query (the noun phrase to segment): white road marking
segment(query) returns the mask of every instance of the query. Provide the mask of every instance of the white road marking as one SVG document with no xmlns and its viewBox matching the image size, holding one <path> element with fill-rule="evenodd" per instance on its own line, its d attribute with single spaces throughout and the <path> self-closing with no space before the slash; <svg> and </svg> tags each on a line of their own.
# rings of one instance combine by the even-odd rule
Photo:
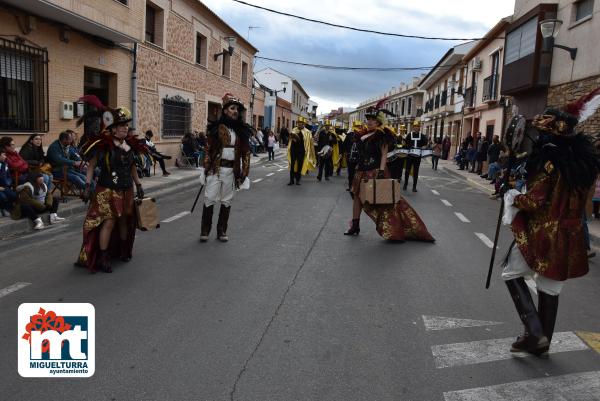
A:
<svg viewBox="0 0 600 401">
<path fill-rule="evenodd" d="M 466 223 L 470 223 L 470 219 L 469 221 L 462 213 L 456 212 L 455 213 L 455 214 L 461 221 Z"/>
<path fill-rule="evenodd" d="M 274 173 L 270 173 L 266 175 L 266 177 L 270 177 L 270 176 L 274 175 Z"/>
<path fill-rule="evenodd" d="M 281 168 L 276 171 L 280 172 L 284 170 L 286 169 L 283 168 Z"/>
<path fill-rule="evenodd" d="M 475 233 L 475 234 L 488 248 L 492 249 L 494 244 L 485 234 L 481 233 Z M 499 249 L 499 247 L 498 247 L 495 249 Z"/>
<path fill-rule="evenodd" d="M 432 346 L 432 353 L 435 360 L 435 364 L 438 369 L 443 368 L 476 364 L 510 359 L 514 357 L 527 357 L 532 355 L 527 353 L 510 353 L 511 344 L 515 341 L 515 337 L 506 338 L 459 343 L 439 345 Z M 554 353 L 587 350 L 588 346 L 573 332 L 560 332 L 554 334 L 549 353 Z"/>
<path fill-rule="evenodd" d="M 188 211 L 183 211 L 185 212 L 181 212 L 171 217 L 161 221 L 161 223 L 169 223 L 185 216 L 191 213 Z"/>
<path fill-rule="evenodd" d="M 439 192 L 435 190 L 431 190 L 431 191 L 434 195 L 438 195 L 439 197 L 440 193 Z"/>
<path fill-rule="evenodd" d="M 1 289 L 0 290 L 0 298 L 1 298 L 12 293 L 21 289 L 31 284 L 32 283 L 24 282 L 18 282 L 8 287 Z"/>
<path fill-rule="evenodd" d="M 600 393 L 600 371 L 585 372 L 509 383 L 443 393 L 445 401 L 513 401 L 562 400 L 566 401 L 585 400 L 597 400 Z"/>
<path fill-rule="evenodd" d="M 441 201 L 445 206 L 452 207 L 453 205 L 448 201 L 444 199 L 441 199 Z"/>
<path fill-rule="evenodd" d="M 470 327 L 488 326 L 495 325 L 504 324 L 501 322 L 457 318 L 437 316 L 431 316 L 423 315 L 422 317 L 426 330 L 430 331 L 433 330 L 440 330 Z"/>
<path fill-rule="evenodd" d="M 262 178 L 258 178 L 260 179 L 253 180 L 252 183 L 257 183 L 263 180 Z"/>
</svg>

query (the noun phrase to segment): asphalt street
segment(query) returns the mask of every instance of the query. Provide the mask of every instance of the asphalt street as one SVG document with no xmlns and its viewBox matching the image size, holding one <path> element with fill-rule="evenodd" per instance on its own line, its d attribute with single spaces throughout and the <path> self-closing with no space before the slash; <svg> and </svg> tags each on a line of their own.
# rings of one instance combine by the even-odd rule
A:
<svg viewBox="0 0 600 401">
<path fill-rule="evenodd" d="M 177 194 L 157 199 L 163 223 L 158 231 L 137 233 L 132 262 L 116 264 L 113 274 L 91 274 L 72 266 L 80 247 L 82 218 L 72 218 L 65 224 L 26 237 L 2 242 L 0 283 L 0 399 L 4 401 L 40 399 L 53 400 L 397 400 L 600 400 L 600 354 L 578 336 L 578 332 L 600 333 L 600 265 L 593 259 L 588 276 L 568 282 L 561 296 L 556 330 L 559 341 L 549 359 L 511 356 L 505 343 L 523 330 L 497 268 L 489 290 L 484 287 L 498 212 L 499 202 L 442 171 L 433 171 L 423 162 L 418 193 L 406 192 L 406 198 L 418 212 L 437 241 L 433 244 L 416 242 L 392 243 L 381 240 L 367 216 L 362 217 L 359 237 L 342 236 L 351 217 L 351 200 L 345 189 L 345 175 L 318 183 L 314 173 L 302 179 L 302 186 L 288 186 L 287 163 L 281 159 L 252 167 L 252 188 L 236 193 L 231 214 L 228 243 L 216 242 L 214 231 L 209 243 L 198 243 L 201 209 L 188 215 L 197 188 L 188 188 Z M 17 307 L 24 302 L 90 302 L 96 307 L 96 373 L 89 379 L 24 379 L 17 373 Z M 512 237 L 508 229 L 502 228 L 497 260 L 504 256 Z M 13 292 L 1 291 L 18 283 L 30 283 Z"/>
</svg>

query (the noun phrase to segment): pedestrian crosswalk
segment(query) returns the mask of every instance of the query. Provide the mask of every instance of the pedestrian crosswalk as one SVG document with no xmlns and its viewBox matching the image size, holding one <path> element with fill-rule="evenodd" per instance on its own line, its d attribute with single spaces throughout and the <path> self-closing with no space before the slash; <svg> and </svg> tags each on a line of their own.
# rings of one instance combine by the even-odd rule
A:
<svg viewBox="0 0 600 401">
<path fill-rule="evenodd" d="M 505 383 L 499 383 L 484 387 L 476 387 L 442 392 L 445 401 L 540 401 L 545 400 L 568 401 L 600 401 L 600 371 L 589 371 L 587 372 L 571 373 L 549 377 L 545 376 L 528 380 Z M 509 338 L 496 338 L 473 341 L 432 345 L 431 353 L 436 370 L 444 370 L 474 365 L 480 366 L 480 369 L 488 369 L 492 378 L 495 367 L 494 363 L 515 358 L 535 358 L 529 353 L 510 353 L 510 347 L 515 338 Z M 551 359 L 553 354 L 572 352 L 588 352 L 595 348 L 596 341 L 600 341 L 600 334 L 568 331 L 554 333 L 549 353 Z M 446 317 L 425 315 L 421 317 L 427 332 L 453 329 L 500 325 L 502 322 L 476 320 L 460 317 Z"/>
</svg>

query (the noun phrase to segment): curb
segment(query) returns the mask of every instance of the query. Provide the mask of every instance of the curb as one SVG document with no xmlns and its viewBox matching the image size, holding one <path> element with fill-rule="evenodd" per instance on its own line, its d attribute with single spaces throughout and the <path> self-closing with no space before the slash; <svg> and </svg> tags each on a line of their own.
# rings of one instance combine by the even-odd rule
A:
<svg viewBox="0 0 600 401">
<path fill-rule="evenodd" d="M 194 182 L 198 179 L 198 175 L 183 177 L 175 181 L 169 181 L 157 184 L 145 190 L 146 195 L 150 195 L 154 197 L 167 196 L 189 186 L 193 186 Z M 19 220 L 12 220 L 6 224 L 0 225 L 0 239 L 4 239 L 16 237 L 28 233 L 34 232 L 32 223 L 27 219 L 21 219 Z M 59 215 L 62 217 L 69 217 L 85 213 L 87 210 L 88 205 L 75 199 L 67 204 L 60 204 L 65 206 L 59 209 Z M 268 155 L 265 155 L 253 162 L 251 160 L 251 166 L 268 160 Z M 41 217 L 45 225 L 49 225 L 49 215 L 44 213 Z"/>
<path fill-rule="evenodd" d="M 447 166 L 442 166 L 443 170 L 447 172 L 448 174 L 465 181 L 469 183 L 471 185 L 477 187 L 477 188 L 482 190 L 491 195 L 494 191 L 494 189 L 489 187 L 491 186 L 489 185 L 484 185 L 479 182 L 461 174 L 455 171 L 451 168 Z"/>
</svg>

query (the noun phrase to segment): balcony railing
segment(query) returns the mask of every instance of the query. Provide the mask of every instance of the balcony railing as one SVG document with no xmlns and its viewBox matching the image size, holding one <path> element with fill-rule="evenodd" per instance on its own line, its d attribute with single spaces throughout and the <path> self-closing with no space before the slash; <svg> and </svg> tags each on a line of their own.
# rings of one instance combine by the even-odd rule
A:
<svg viewBox="0 0 600 401">
<path fill-rule="evenodd" d="M 473 108 L 475 103 L 476 91 L 476 86 L 472 86 L 474 87 L 467 88 L 465 91 L 464 100 L 464 107 L 471 108 Z"/>
<path fill-rule="evenodd" d="M 484 102 L 491 101 L 497 101 L 498 74 L 493 74 L 488 77 L 484 79 L 483 86 L 483 93 L 482 99 Z"/>
</svg>

